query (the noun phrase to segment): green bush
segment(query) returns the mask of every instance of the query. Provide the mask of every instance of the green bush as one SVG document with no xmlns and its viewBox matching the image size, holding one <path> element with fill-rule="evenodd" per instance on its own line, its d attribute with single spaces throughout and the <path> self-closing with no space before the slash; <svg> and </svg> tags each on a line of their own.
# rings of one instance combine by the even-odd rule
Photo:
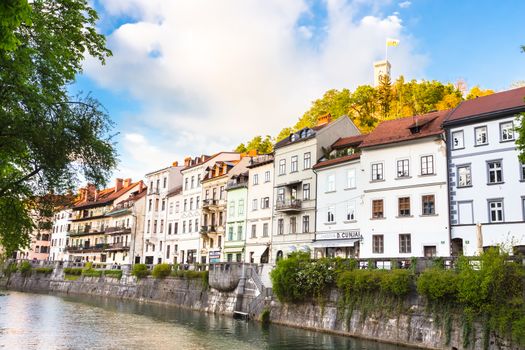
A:
<svg viewBox="0 0 525 350">
<path fill-rule="evenodd" d="M 24 262 L 21 262 L 18 268 L 18 272 L 19 270 L 21 274 L 26 277 L 31 275 L 32 268 L 31 264 L 27 261 L 22 261 Z"/>
<path fill-rule="evenodd" d="M 121 279 L 122 275 L 122 270 L 118 270 L 118 269 L 116 270 L 106 270 L 102 273 L 106 276 L 109 277 L 118 278 L 116 279 Z"/>
<path fill-rule="evenodd" d="M 207 287 L 208 283 L 208 271 L 204 271 L 186 270 L 176 270 L 178 271 L 173 271 L 171 272 L 171 276 L 175 277 L 191 279 L 195 279 L 202 278 L 206 285 Z"/>
<path fill-rule="evenodd" d="M 439 267 L 433 267 L 422 272 L 417 280 L 416 284 L 418 293 L 433 301 L 444 301 L 449 302 L 455 300 L 458 292 L 458 276 L 456 272 L 449 270 L 445 270 Z"/>
<path fill-rule="evenodd" d="M 171 267 L 169 264 L 163 263 L 161 264 L 159 264 L 155 265 L 152 271 L 152 276 L 155 278 L 164 278 L 170 275 L 171 271 Z"/>
<path fill-rule="evenodd" d="M 410 292 L 413 281 L 413 275 L 409 270 L 395 269 L 382 274 L 381 285 L 381 290 L 389 294 L 399 297 L 405 296 Z"/>
<path fill-rule="evenodd" d="M 260 319 L 263 325 L 268 325 L 270 322 L 270 309 L 266 308 L 264 308 L 261 314 Z"/>
<path fill-rule="evenodd" d="M 71 275 L 80 276 L 82 273 L 83 268 L 76 268 L 66 267 L 68 268 L 64 268 L 64 271 L 65 275 Z"/>
<path fill-rule="evenodd" d="M 53 272 L 53 268 L 51 267 L 37 267 L 39 268 L 35 268 L 35 272 L 41 274 L 51 274 Z"/>
<path fill-rule="evenodd" d="M 101 277 L 103 272 L 102 270 L 97 270 L 90 268 L 84 268 L 82 271 L 82 276 L 91 277 Z"/>
<path fill-rule="evenodd" d="M 150 273 L 150 272 L 145 264 L 134 264 L 132 270 L 132 275 L 138 278 L 138 279 L 147 277 Z"/>
</svg>

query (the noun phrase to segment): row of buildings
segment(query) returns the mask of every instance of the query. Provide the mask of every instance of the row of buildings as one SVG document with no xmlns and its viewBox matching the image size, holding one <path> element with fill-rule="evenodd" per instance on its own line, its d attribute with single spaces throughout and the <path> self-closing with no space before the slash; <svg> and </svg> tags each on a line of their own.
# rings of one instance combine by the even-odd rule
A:
<svg viewBox="0 0 525 350">
<path fill-rule="evenodd" d="M 518 114 L 525 111 L 525 87 L 462 102 L 454 109 L 382 122 L 369 134 L 363 135 L 348 117 L 342 117 L 332 121 L 329 115 L 321 117 L 315 127 L 302 129 L 275 144 L 273 154 L 222 152 L 209 156 L 187 157 L 182 164 L 174 163 L 168 167 L 146 174 L 145 181 L 117 180 L 113 188 L 98 190 L 92 186 L 82 189 L 74 205 L 57 213 L 51 230 L 46 235 L 48 256 L 49 260 L 78 260 L 119 264 L 138 263 L 211 263 L 223 261 L 273 262 L 295 251 L 309 252 L 315 258 L 336 256 L 370 258 L 424 257 L 477 254 L 487 247 L 503 244 L 525 253 L 525 165 L 519 162 L 516 145 Z"/>
</svg>

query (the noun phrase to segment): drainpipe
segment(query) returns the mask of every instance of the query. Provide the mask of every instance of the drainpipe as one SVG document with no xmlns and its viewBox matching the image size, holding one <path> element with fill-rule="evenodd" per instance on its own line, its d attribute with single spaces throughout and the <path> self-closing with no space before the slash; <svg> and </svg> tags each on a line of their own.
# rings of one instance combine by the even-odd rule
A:
<svg viewBox="0 0 525 350">
<path fill-rule="evenodd" d="M 449 244 L 448 250 L 449 254 L 447 255 L 451 256 L 452 236 L 451 232 L 452 228 L 451 226 L 452 220 L 451 218 L 452 216 L 451 194 L 450 181 L 449 182 L 450 177 L 451 165 L 450 167 L 451 159 L 451 147 L 450 142 L 451 138 L 447 136 L 451 129 L 445 129 L 445 132 L 441 136 L 445 144 L 446 150 L 446 160 L 447 168 L 446 179 L 446 184 L 448 207 L 448 234 L 449 240 L 448 244 Z"/>
<path fill-rule="evenodd" d="M 318 183 L 318 175 L 315 169 L 314 170 L 312 165 L 312 170 L 315 175 L 315 187 L 316 191 L 315 194 L 315 202 L 314 209 L 315 207 L 314 222 L 315 222 L 314 229 L 314 235 L 316 232 L 317 226 L 316 228 L 317 222 L 317 201 Z M 314 257 L 315 259 L 315 251 L 313 251 Z M 324 254 L 325 256 L 327 253 L 327 251 L 325 251 Z"/>
</svg>

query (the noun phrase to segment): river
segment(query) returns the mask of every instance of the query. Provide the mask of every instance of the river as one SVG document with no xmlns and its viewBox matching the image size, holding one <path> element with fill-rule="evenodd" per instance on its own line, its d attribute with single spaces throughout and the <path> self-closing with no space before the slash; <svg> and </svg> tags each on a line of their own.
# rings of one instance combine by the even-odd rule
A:
<svg viewBox="0 0 525 350">
<path fill-rule="evenodd" d="M 6 295 L 0 296 L 0 349 L 146 349 L 150 350 L 173 349 L 226 349 L 230 350 L 253 349 L 306 349 L 408 350 L 409 348 L 275 325 L 264 327 L 259 322 L 235 320 L 229 317 L 201 313 L 164 305 L 141 303 L 96 297 L 74 296 L 60 296 L 14 292 L 8 291 Z"/>
</svg>

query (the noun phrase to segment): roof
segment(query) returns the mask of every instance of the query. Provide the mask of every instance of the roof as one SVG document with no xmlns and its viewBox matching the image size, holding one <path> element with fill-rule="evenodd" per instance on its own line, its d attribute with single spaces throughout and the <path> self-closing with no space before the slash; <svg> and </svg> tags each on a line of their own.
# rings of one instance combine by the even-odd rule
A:
<svg viewBox="0 0 525 350">
<path fill-rule="evenodd" d="M 184 170 L 190 169 L 194 167 L 202 165 L 207 162 L 221 154 L 240 154 L 237 152 L 219 152 L 217 153 L 216 153 L 211 156 L 203 155 L 204 159 L 204 160 L 198 163 L 188 166 L 184 167 L 181 171 L 186 171 Z"/>
<path fill-rule="evenodd" d="M 317 169 L 325 167 L 342 163 L 349 161 L 355 160 L 360 158 L 361 154 L 359 153 L 355 153 L 353 154 L 336 158 L 332 159 L 325 160 L 318 163 L 313 166 L 313 169 Z"/>
<path fill-rule="evenodd" d="M 360 135 L 352 136 L 348 137 L 340 138 L 333 144 L 331 145 L 332 149 L 336 149 L 345 148 L 351 146 L 357 146 L 365 139 L 368 134 L 362 134 Z"/>
<path fill-rule="evenodd" d="M 167 195 L 167 197 L 171 197 L 179 194 L 182 193 L 183 186 L 181 185 L 177 187 L 176 187 L 168 192 Z"/>
<path fill-rule="evenodd" d="M 426 114 L 392 120 L 381 122 L 371 133 L 367 135 L 363 142 L 360 144 L 360 148 L 414 140 L 441 134 L 443 130 L 441 126 L 443 122 L 450 110 L 430 112 Z"/>
<path fill-rule="evenodd" d="M 73 209 L 78 209 L 86 207 L 92 207 L 106 204 L 111 203 L 116 199 L 123 195 L 134 187 L 138 185 L 141 182 L 135 182 L 126 187 L 123 186 L 119 191 L 115 192 L 115 187 L 103 189 L 97 192 L 96 200 L 87 201 L 83 201 L 78 203 L 74 205 Z"/>
<path fill-rule="evenodd" d="M 524 100 L 525 96 L 525 87 L 513 89 L 461 102 L 448 116 L 445 122 L 447 124 L 459 121 L 465 121 L 474 117 L 477 118 L 490 115 L 504 113 L 513 113 L 520 112 L 525 110 L 525 104 Z"/>
</svg>

